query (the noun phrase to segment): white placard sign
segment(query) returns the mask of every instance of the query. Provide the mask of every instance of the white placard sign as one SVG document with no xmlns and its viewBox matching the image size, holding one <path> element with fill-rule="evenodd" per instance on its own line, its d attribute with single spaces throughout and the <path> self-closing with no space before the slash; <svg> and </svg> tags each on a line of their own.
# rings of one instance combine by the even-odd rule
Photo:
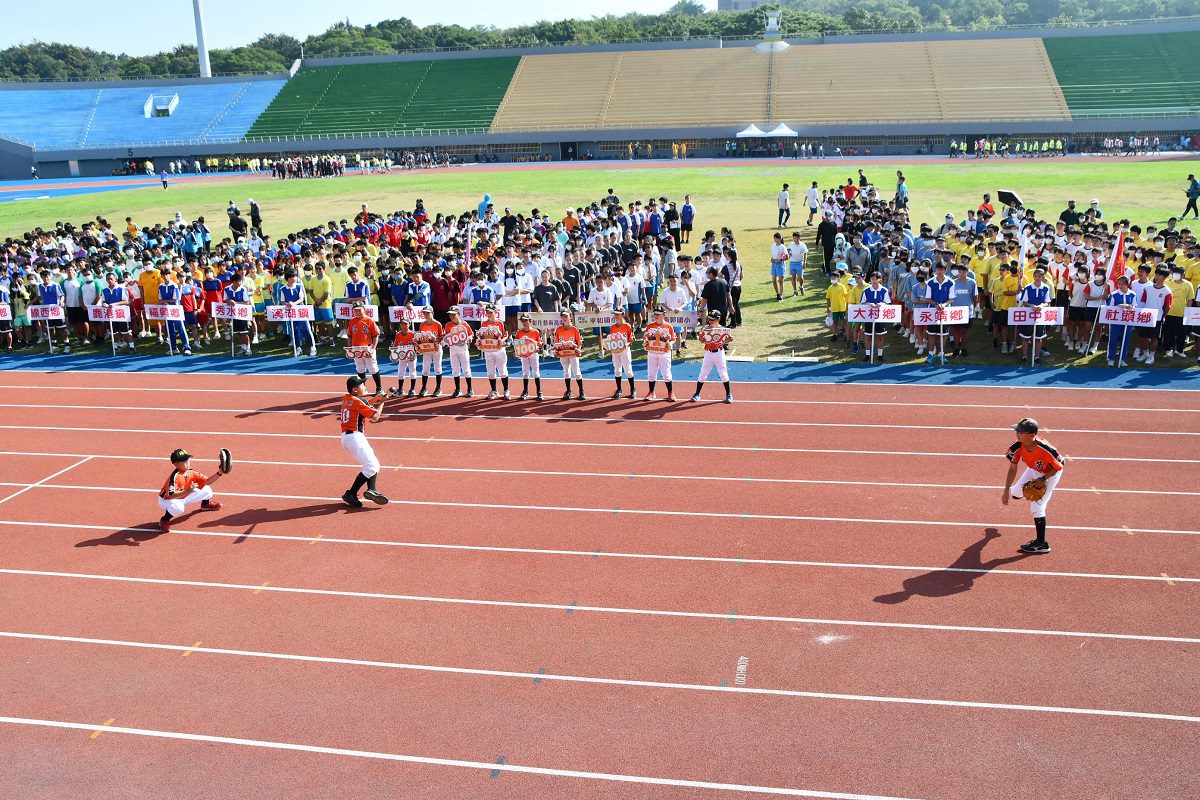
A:
<svg viewBox="0 0 1200 800">
<path fill-rule="evenodd" d="M 130 307 L 126 305 L 116 305 L 110 306 L 96 305 L 88 306 L 88 311 L 89 321 L 94 322 L 120 322 L 124 323 L 130 321 Z"/>
<path fill-rule="evenodd" d="M 420 322 L 424 320 L 423 307 L 408 308 L 407 306 L 393 306 L 389 308 L 389 318 L 392 323 L 397 323 L 402 320 L 407 320 L 410 322 Z"/>
<path fill-rule="evenodd" d="M 969 320 L 970 307 L 964 306 L 951 306 L 944 309 L 939 309 L 927 307 L 919 307 L 913 310 L 913 324 L 919 326 L 948 325 L 957 325 L 966 324 Z"/>
<path fill-rule="evenodd" d="M 874 323 L 890 323 L 899 322 L 901 318 L 901 305 L 854 304 L 848 306 L 847 317 L 848 322 L 869 324 Z"/>
<path fill-rule="evenodd" d="M 65 318 L 64 311 L 61 305 L 34 305 L 27 307 L 27 315 L 31 321 L 61 320 Z"/>
<path fill-rule="evenodd" d="M 601 327 L 608 327 L 614 324 L 615 316 L 612 312 L 580 312 L 575 315 L 575 325 L 580 328 Z"/>
<path fill-rule="evenodd" d="M 1107 306 L 1101 309 L 1099 320 L 1101 324 L 1116 325 L 1128 325 L 1138 327 L 1152 327 L 1158 323 L 1158 310 L 1150 308 L 1138 308 L 1130 309 L 1117 306 Z"/>
<path fill-rule="evenodd" d="M 1184 310 L 1183 321 L 1185 325 L 1191 325 L 1200 326 L 1200 307 L 1189 307 Z"/>
<path fill-rule="evenodd" d="M 1063 325 L 1063 309 L 1059 307 L 1016 307 L 1008 309 L 1008 326 L 1032 326 L 1039 325 L 1044 326 Z"/>
<path fill-rule="evenodd" d="M 145 305 L 145 315 L 147 320 L 170 321 L 180 321 L 184 318 L 182 305 Z"/>
<path fill-rule="evenodd" d="M 266 319 L 270 322 L 285 322 L 310 321 L 314 318 L 312 305 L 297 305 L 295 306 L 267 306 L 266 311 Z"/>
<path fill-rule="evenodd" d="M 211 308 L 211 316 L 215 319 L 242 320 L 247 321 L 251 319 L 253 310 L 252 306 L 229 303 L 214 303 Z"/>
<path fill-rule="evenodd" d="M 10 321 L 12 318 L 11 309 L 9 304 L 0 304 L 0 321 Z"/>
<path fill-rule="evenodd" d="M 354 317 L 353 310 L 355 305 L 351 303 L 334 303 L 335 317 L 338 320 L 349 320 Z M 373 320 L 378 320 L 378 307 L 369 303 L 364 304 L 365 316 Z"/>
</svg>

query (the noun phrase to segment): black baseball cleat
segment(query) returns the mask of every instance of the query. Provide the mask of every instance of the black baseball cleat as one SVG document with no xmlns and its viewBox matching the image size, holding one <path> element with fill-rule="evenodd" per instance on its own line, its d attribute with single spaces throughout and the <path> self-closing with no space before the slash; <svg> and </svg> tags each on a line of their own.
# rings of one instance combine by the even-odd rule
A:
<svg viewBox="0 0 1200 800">
<path fill-rule="evenodd" d="M 342 501 L 352 508 L 359 508 L 363 507 L 363 504 L 355 494 L 348 490 L 342 495 Z"/>
<path fill-rule="evenodd" d="M 527 392 L 523 392 L 518 398 L 519 400 L 523 401 L 527 400 L 529 396 Z"/>
<path fill-rule="evenodd" d="M 371 490 L 366 490 L 363 495 L 364 498 L 378 505 L 385 505 L 389 502 L 389 498 L 377 491 Z"/>
<path fill-rule="evenodd" d="M 727 394 L 724 400 L 725 404 L 731 404 L 733 401 L 733 397 L 731 394 Z"/>
<path fill-rule="evenodd" d="M 573 399 L 573 395 L 572 395 L 571 391 L 568 390 L 563 394 L 562 399 L 564 400 L 568 400 Z"/>
<path fill-rule="evenodd" d="M 621 399 L 621 393 L 618 389 L 610 398 L 610 399 L 615 400 Z"/>
<path fill-rule="evenodd" d="M 461 396 L 461 394 L 459 390 L 455 390 L 450 396 L 453 400 L 453 398 L 457 398 Z"/>
<path fill-rule="evenodd" d="M 1043 541 L 1033 540 L 1018 547 L 1021 552 L 1028 554 L 1042 554 L 1049 553 L 1051 550 L 1049 543 Z"/>
</svg>

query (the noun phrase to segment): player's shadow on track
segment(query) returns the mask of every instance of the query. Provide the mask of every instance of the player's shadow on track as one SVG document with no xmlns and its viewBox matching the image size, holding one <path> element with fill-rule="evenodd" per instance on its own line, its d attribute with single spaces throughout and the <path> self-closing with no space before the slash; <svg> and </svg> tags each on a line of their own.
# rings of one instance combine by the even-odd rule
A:
<svg viewBox="0 0 1200 800">
<path fill-rule="evenodd" d="M 313 416 L 325 416 L 339 413 L 341 398 L 333 399 L 324 397 L 319 399 L 306 400 L 286 405 L 272 406 L 236 414 L 235 419 L 245 419 L 268 413 L 284 411 L 300 412 Z"/>
<path fill-rule="evenodd" d="M 150 541 L 164 534 L 159 530 L 157 520 L 140 525 L 132 526 L 123 530 L 117 531 L 107 536 L 79 542 L 74 546 L 78 548 L 100 546 L 124 546 L 135 547 L 144 542 Z"/>
<path fill-rule="evenodd" d="M 365 506 L 361 509 L 353 509 L 340 502 L 327 502 L 302 506 L 296 506 L 280 509 L 256 508 L 246 509 L 224 517 L 203 522 L 197 527 L 206 528 L 225 526 L 239 528 L 245 526 L 245 530 L 235 539 L 234 544 L 242 543 L 252 533 L 258 525 L 333 515 L 341 512 L 358 514 L 376 510 L 375 506 Z"/>
<path fill-rule="evenodd" d="M 885 604 L 900 604 L 916 596 L 932 598 L 946 597 L 971 590 L 976 580 L 997 567 L 1022 560 L 1029 556 L 1021 553 L 1007 557 L 982 560 L 982 551 L 991 540 L 1000 538 L 999 532 L 993 528 L 986 528 L 982 539 L 969 545 L 949 567 L 903 580 L 903 590 L 875 597 L 874 602 Z"/>
</svg>

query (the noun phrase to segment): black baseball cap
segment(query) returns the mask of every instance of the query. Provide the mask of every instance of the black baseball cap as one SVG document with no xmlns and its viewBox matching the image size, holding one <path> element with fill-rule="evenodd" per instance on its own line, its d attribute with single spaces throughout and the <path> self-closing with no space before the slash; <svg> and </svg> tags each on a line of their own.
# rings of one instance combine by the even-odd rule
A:
<svg viewBox="0 0 1200 800">
<path fill-rule="evenodd" d="M 357 387 L 365 384 L 365 379 L 357 376 L 353 376 L 347 379 L 346 384 L 347 392 L 352 392 Z"/>
<path fill-rule="evenodd" d="M 185 461 L 193 457 L 184 448 L 177 448 L 171 452 L 170 459 L 172 463 L 177 463 Z"/>
<path fill-rule="evenodd" d="M 1035 434 L 1039 431 L 1039 426 L 1036 420 L 1031 418 L 1024 418 L 1012 426 L 1013 430 L 1018 433 Z"/>
</svg>

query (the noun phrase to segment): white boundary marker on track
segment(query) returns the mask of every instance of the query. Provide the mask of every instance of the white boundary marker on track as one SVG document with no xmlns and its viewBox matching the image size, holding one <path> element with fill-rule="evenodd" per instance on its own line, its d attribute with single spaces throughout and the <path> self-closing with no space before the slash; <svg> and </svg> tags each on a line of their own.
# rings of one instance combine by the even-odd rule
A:
<svg viewBox="0 0 1200 800">
<path fill-rule="evenodd" d="M 895 696 L 847 694 L 759 687 L 688 684 L 684 683 L 557 674 L 549 672 L 529 673 L 525 672 L 305 655 L 195 646 L 0 631 L 0 638 L 18 639 L 104 646 L 232 656 L 450 674 L 673 690 L 715 692 L 809 699 L 994 710 L 1128 718 L 1200 724 L 1200 716 L 1135 711 L 1003 703 Z"/>
<path fill-rule="evenodd" d="M 642 516 L 649 515 L 697 518 L 748 519 L 806 522 L 827 522 L 890 525 L 913 525 L 951 527 L 1009 528 L 1028 529 L 1028 524 L 968 521 L 907 520 L 903 519 L 868 519 L 796 515 L 786 515 L 727 512 L 709 512 L 681 510 L 522 505 L 489 502 L 475 505 L 483 509 L 613 514 Z M 53 484 L 25 484 L 14 482 L 0 482 L 0 486 L 83 491 L 148 493 L 158 494 L 158 490 L 141 487 L 119 487 Z M 1054 531 L 1088 531 L 1159 534 L 1200 535 L 1200 530 L 1152 529 L 1121 527 L 1054 525 Z M 341 497 L 253 493 L 221 492 L 224 497 L 341 502 Z M 393 498 L 388 502 L 398 505 L 464 508 L 461 502 L 415 500 Z"/>
<path fill-rule="evenodd" d="M 974 390 L 1047 391 L 1140 392 L 1188 393 L 1200 391 L 1200 388 L 1142 387 L 1050 386 L 1028 385 L 1000 385 L 977 383 L 950 384 L 936 383 L 921 384 L 880 381 L 816 381 L 808 380 L 792 381 L 786 380 L 754 381 L 738 380 L 735 384 L 777 386 L 873 386 L 893 388 Z M 312 378 L 349 377 L 344 374 L 314 374 L 306 372 L 234 373 L 223 371 L 212 371 L 142 370 L 132 373 L 127 371 L 87 369 L 79 370 L 76 374 L 162 375 L 175 376 L 218 376 L 248 378 Z M 49 370 L 30 368 L 10 368 L 4 372 L 47 374 Z M 584 380 L 609 384 L 611 379 L 604 377 L 589 377 Z"/>
<path fill-rule="evenodd" d="M 408 595 L 372 592 L 280 586 L 263 584 L 257 585 L 67 572 L 0 568 L 0 574 L 160 585 L 323 596 L 346 597 L 392 601 L 559 611 L 585 612 L 729 621 L 731 612 L 705 612 L 596 606 Z M 745 614 L 737 613 L 738 621 L 830 626 L 867 627 L 912 630 L 1066 637 L 1070 638 L 1160 642 L 1191 645 L 1200 644 L 1200 638 L 1157 635 L 1012 628 L 922 623 L 910 623 L 857 620 L 842 620 Z"/>
<path fill-rule="evenodd" d="M 0 505 L 19 496 L 32 489 L 45 484 L 49 481 L 91 460 L 94 456 L 84 456 L 78 461 L 50 475 L 35 483 L 26 485 L 18 491 L 0 499 Z"/>
<path fill-rule="evenodd" d="M 583 771 L 456 759 L 427 757 L 301 744 L 119 726 L 0 716 L 0 723 L 119 734 L 301 752 L 481 770 L 628 783 L 812 798 L 824 798 L 828 800 L 912 800 L 905 798 L 764 786 L 748 785 L 668 778 Z"/>
<path fill-rule="evenodd" d="M 756 478 L 752 477 L 661 474 L 652 472 L 640 473 L 616 473 L 537 470 L 539 476 L 665 480 L 808 485 L 829 485 L 831 480 L 784 478 Z M 915 483 L 847 480 L 839 478 L 835 481 L 839 485 L 881 487 L 955 489 L 995 491 L 995 485 L 931 483 Z M 1159 490 L 1111 489 L 1065 487 L 1055 489 L 1056 493 L 1074 493 L 1130 495 L 1200 496 L 1200 492 Z M 382 469 L 401 471 L 512 475 L 512 470 L 462 467 L 401 465 Z M 331 468 L 352 472 L 353 465 L 341 463 L 252 460 L 239 458 L 237 463 L 267 466 Z M 22 453 L 11 451 L 0 451 L 0 456 L 39 457 L 84 457 L 85 454 L 57 453 L 50 452 Z M 162 462 L 162 455 L 148 456 L 112 455 L 105 454 L 90 457 L 94 459 L 146 461 Z M 208 462 L 213 460 L 193 457 L 194 462 Z"/>
<path fill-rule="evenodd" d="M 1158 582 L 1200 583 L 1200 577 L 1181 577 L 1173 575 L 1142 575 L 1002 569 L 993 569 L 810 561 L 656 553 L 637 553 L 614 551 L 590 551 L 416 542 L 379 539 L 358 539 L 321 535 L 311 536 L 190 530 L 172 526 L 171 535 L 199 536 L 230 539 L 257 539 L 269 541 L 346 544 L 403 548 L 552 556 L 568 556 L 594 558 L 613 558 L 749 565 L 876 570 L 929 573 L 936 572 Z M 0 520 L 0 525 L 114 532 L 114 526 L 33 521 Z M 158 527 L 127 527 L 120 530 L 153 533 L 160 533 Z"/>
<path fill-rule="evenodd" d="M 543 416 L 524 414 L 491 414 L 408 412 L 387 411 L 383 417 L 462 420 L 473 419 L 494 421 L 503 420 L 547 422 L 587 422 L 611 424 L 668 424 L 766 427 L 833 428 L 973 432 L 998 433 L 1012 431 L 1009 427 L 957 426 L 937 425 L 907 425 L 818 421 L 810 422 L 782 421 L 778 422 L 760 421 L 670 419 L 639 419 L 616 417 L 595 417 Z M 233 409 L 188 407 L 68 405 L 55 403 L 53 407 L 57 409 L 99 411 L 208 413 L 247 415 L 300 415 L 310 417 L 335 417 L 340 413 L 335 410 Z M 1053 434 L 1186 436 L 1200 438 L 1200 431 L 1096 430 L 1054 428 Z M 1 408 L 46 410 L 46 404 L 18 404 L 0 403 Z"/>
<path fill-rule="evenodd" d="M 516 446 L 543 446 L 577 448 L 601 448 L 732 452 L 743 453 L 787 453 L 923 457 L 1004 459 L 1003 452 L 975 453 L 892 451 L 818 448 L 798 448 L 757 446 L 743 447 L 716 445 L 698 445 L 659 443 L 598 442 L 552 440 L 520 440 L 378 435 L 372 434 L 370 438 L 373 442 L 388 441 L 430 444 L 478 444 Z M 39 424 L 37 430 L 94 433 L 119 433 L 125 436 L 143 434 L 237 437 L 251 437 L 330 440 L 334 433 L 311 434 L 284 432 L 236 431 L 216 431 L 197 428 L 188 430 L 172 429 L 147 429 L 53 426 Z M 1069 461 L 1084 461 L 1134 463 L 1145 466 L 1148 459 L 1135 457 L 1085 456 L 1070 454 Z M 1176 459 L 1154 457 L 1153 464 L 1200 464 L 1200 459 Z M 0 425 L 0 430 L 29 430 L 29 425 Z"/>
<path fill-rule="evenodd" d="M 331 403 L 337 402 L 336 391 L 265 389 L 237 389 L 152 387 L 0 385 L 0 389 L 40 391 L 93 391 L 162 392 L 196 394 L 230 394 L 308 395 L 329 397 Z M 784 399 L 737 399 L 737 405 L 753 404 L 844 407 L 849 406 L 915 408 L 912 402 L 884 401 Z M 1084 406 L 1056 406 L 1037 404 L 1037 411 L 1071 411 L 1104 412 L 1200 414 L 1200 408 L 1151 408 Z M 1023 413 L 1031 409 L 1028 404 L 1015 404 L 955 403 L 951 409 L 1003 410 Z M 723 401 L 716 399 L 702 399 L 697 405 L 723 405 Z M 431 402 L 454 402 L 446 395 L 441 398 L 419 398 Z M 609 398 L 597 396 L 597 401 L 604 401 Z"/>
</svg>

